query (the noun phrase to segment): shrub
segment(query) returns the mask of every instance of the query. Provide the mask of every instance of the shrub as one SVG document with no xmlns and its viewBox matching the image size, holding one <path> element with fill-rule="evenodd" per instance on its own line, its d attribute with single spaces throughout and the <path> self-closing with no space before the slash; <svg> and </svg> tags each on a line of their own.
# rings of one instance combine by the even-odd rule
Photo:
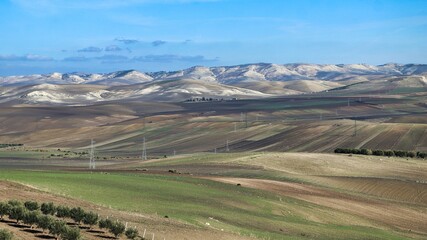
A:
<svg viewBox="0 0 427 240">
<path fill-rule="evenodd" d="M 82 239 L 79 229 L 74 227 L 69 227 L 67 226 L 61 236 L 63 240 L 78 240 Z"/>
<path fill-rule="evenodd" d="M 60 218 L 64 218 L 71 217 L 70 208 L 66 206 L 57 206 L 56 211 L 56 216 Z"/>
<path fill-rule="evenodd" d="M 382 150 L 373 150 L 372 153 L 373 155 L 380 156 L 384 156 L 384 151 Z"/>
<path fill-rule="evenodd" d="M 56 211 L 56 209 L 53 203 L 51 202 L 47 203 L 42 203 L 41 208 L 40 208 L 43 214 L 48 215 L 54 215 Z"/>
<path fill-rule="evenodd" d="M 408 157 L 413 158 L 417 156 L 417 154 L 413 151 L 408 151 L 407 154 Z"/>
<path fill-rule="evenodd" d="M 6 230 L 2 229 L 0 229 L 0 240 L 12 240 L 13 238 L 13 234 L 10 232 Z"/>
<path fill-rule="evenodd" d="M 390 157 L 395 156 L 394 153 L 394 151 L 390 150 L 385 150 L 384 153 L 384 155 Z"/>
<path fill-rule="evenodd" d="M 361 154 L 361 151 L 358 149 L 351 149 L 351 153 L 354 154 Z"/>
<path fill-rule="evenodd" d="M 50 234 L 54 235 L 57 238 L 61 235 L 66 231 L 66 226 L 67 226 L 65 222 L 60 220 L 55 220 L 49 225 L 48 229 Z"/>
<path fill-rule="evenodd" d="M 135 228 L 128 228 L 125 232 L 126 237 L 129 239 L 134 239 L 138 237 L 138 230 Z"/>
<path fill-rule="evenodd" d="M 360 149 L 360 154 L 367 155 L 372 155 L 372 150 L 370 149 Z"/>
<path fill-rule="evenodd" d="M 123 232 L 124 234 L 125 229 L 125 225 L 122 223 L 118 221 L 114 222 L 110 227 L 109 230 L 117 239 Z"/>
<path fill-rule="evenodd" d="M 33 201 L 26 201 L 24 204 L 24 205 L 26 208 L 27 209 L 31 211 L 38 210 L 39 208 L 39 204 L 37 202 Z"/>
<path fill-rule="evenodd" d="M 11 208 L 11 205 L 8 204 L 3 202 L 0 202 L 0 219 L 4 219 L 3 218 L 4 215 L 8 215 Z"/>
<path fill-rule="evenodd" d="M 79 207 L 75 208 L 72 208 L 70 211 L 71 218 L 77 223 L 80 224 L 83 219 L 84 219 L 85 215 L 85 213 L 83 209 Z"/>
<path fill-rule="evenodd" d="M 49 228 L 53 221 L 54 221 L 52 217 L 47 215 L 39 215 L 37 223 L 37 226 L 43 230 L 44 231 L 48 229 L 49 229 Z"/>
<path fill-rule="evenodd" d="M 422 159 L 427 158 L 427 153 L 421 152 L 417 152 L 417 157 L 420 158 L 424 158 Z"/>
<path fill-rule="evenodd" d="M 84 214 L 83 223 L 89 225 L 91 229 L 92 227 L 92 226 L 97 224 L 98 222 L 98 217 L 99 219 L 98 215 L 92 212 L 89 212 Z"/>
<path fill-rule="evenodd" d="M 395 156 L 400 157 L 407 157 L 407 153 L 408 152 L 399 150 L 395 150 L 393 151 Z"/>
</svg>

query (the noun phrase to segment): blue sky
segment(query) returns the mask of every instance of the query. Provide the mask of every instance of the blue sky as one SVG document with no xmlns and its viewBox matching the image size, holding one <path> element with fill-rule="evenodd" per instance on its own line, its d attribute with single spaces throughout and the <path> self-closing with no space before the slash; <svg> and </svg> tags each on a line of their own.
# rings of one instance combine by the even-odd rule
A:
<svg viewBox="0 0 427 240">
<path fill-rule="evenodd" d="M 423 0 L 292 0 L 71 0 L 0 0 L 0 75 L 11 75 L 56 72 L 108 72 L 126 69 L 135 69 L 143 71 L 176 70 L 196 65 L 213 66 L 262 62 L 281 63 L 357 63 L 380 64 L 392 62 L 403 63 L 427 63 L 427 1 Z"/>
</svg>

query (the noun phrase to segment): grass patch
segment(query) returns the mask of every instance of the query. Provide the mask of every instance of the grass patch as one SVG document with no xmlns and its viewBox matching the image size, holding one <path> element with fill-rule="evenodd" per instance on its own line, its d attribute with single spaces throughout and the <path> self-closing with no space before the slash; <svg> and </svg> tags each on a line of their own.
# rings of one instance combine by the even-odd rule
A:
<svg viewBox="0 0 427 240">
<path fill-rule="evenodd" d="M 115 174 L 60 172 L 10 171 L 2 170 L 0 174 L 0 179 L 14 181 L 32 185 L 49 192 L 62 194 L 121 210 L 136 212 L 164 215 L 202 227 L 207 223 L 212 227 L 219 228 L 232 232 L 267 239 L 303 239 L 307 237 L 319 239 L 338 239 L 345 235 L 347 239 L 401 239 L 400 237 L 379 229 L 370 230 L 364 227 L 341 226 L 337 218 L 335 224 L 325 224 L 309 220 L 305 217 L 289 211 L 289 209 L 297 209 L 316 216 L 321 219 L 326 208 L 291 198 L 279 197 L 267 192 L 206 180 L 180 176 L 138 175 L 132 174 Z"/>
</svg>

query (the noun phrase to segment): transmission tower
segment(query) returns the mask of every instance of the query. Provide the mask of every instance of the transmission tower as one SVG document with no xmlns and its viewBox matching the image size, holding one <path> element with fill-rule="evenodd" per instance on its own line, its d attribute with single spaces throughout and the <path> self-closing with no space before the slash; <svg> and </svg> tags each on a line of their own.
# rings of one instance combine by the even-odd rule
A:
<svg viewBox="0 0 427 240">
<path fill-rule="evenodd" d="M 95 154 L 94 143 L 95 143 L 93 139 L 91 139 L 91 146 L 89 154 L 90 160 L 89 165 L 89 169 L 94 169 L 96 168 L 95 161 Z"/>
<path fill-rule="evenodd" d="M 141 159 L 143 160 L 147 160 L 147 155 L 146 146 L 146 142 L 145 137 L 143 137 L 143 141 L 142 152 Z"/>
<path fill-rule="evenodd" d="M 354 136 L 358 135 L 357 134 L 357 121 L 355 118 L 354 123 Z"/>
<path fill-rule="evenodd" d="M 230 148 L 229 150 L 229 141 L 227 138 L 226 145 L 226 152 L 229 152 Z"/>
</svg>

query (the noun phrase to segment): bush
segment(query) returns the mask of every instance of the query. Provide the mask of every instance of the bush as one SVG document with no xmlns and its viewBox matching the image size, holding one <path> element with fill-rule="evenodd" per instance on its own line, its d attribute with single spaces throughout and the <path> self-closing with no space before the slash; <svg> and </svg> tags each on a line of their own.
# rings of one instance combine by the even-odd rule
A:
<svg viewBox="0 0 427 240">
<path fill-rule="evenodd" d="M 372 155 L 372 150 L 370 149 L 360 149 L 360 154 L 367 155 Z"/>
<path fill-rule="evenodd" d="M 92 212 L 89 212 L 84 214 L 83 223 L 89 225 L 91 229 L 92 227 L 92 226 L 97 224 L 98 222 L 98 217 L 99 219 L 98 215 Z"/>
<path fill-rule="evenodd" d="M 2 229 L 0 229 L 0 240 L 12 240 L 13 238 L 13 234 L 10 232 L 6 230 Z"/>
<path fill-rule="evenodd" d="M 393 151 L 395 156 L 400 157 L 407 157 L 407 153 L 408 152 L 399 150 L 395 150 Z"/>
<path fill-rule="evenodd" d="M 129 239 L 134 239 L 138 237 L 138 230 L 135 228 L 128 228 L 125 232 L 126 237 Z"/>
<path fill-rule="evenodd" d="M 125 229 L 125 225 L 122 223 L 118 221 L 114 222 L 110 227 L 109 230 L 117 239 L 123 232 L 124 234 Z"/>
<path fill-rule="evenodd" d="M 51 202 L 47 203 L 42 203 L 41 208 L 40 208 L 43 214 L 48 215 L 54 215 L 56 211 L 56 209 L 53 203 Z"/>
<path fill-rule="evenodd" d="M 60 218 L 64 218 L 71 217 L 70 208 L 66 206 L 57 206 L 56 211 L 56 216 Z"/>
<path fill-rule="evenodd" d="M 71 218 L 77 223 L 80 224 L 83 219 L 84 219 L 85 215 L 85 213 L 83 209 L 79 207 L 75 208 L 72 208 L 70 211 Z"/>
<path fill-rule="evenodd" d="M 408 151 L 407 154 L 408 157 L 413 158 L 417 156 L 417 154 L 413 151 Z"/>
<path fill-rule="evenodd" d="M 69 227 L 67 226 L 61 236 L 63 240 L 78 240 L 82 239 L 79 229 L 74 227 Z"/>
<path fill-rule="evenodd" d="M 351 149 L 351 153 L 354 154 L 361 154 L 361 150 L 359 149 Z"/>
<path fill-rule="evenodd" d="M 37 202 L 33 201 L 26 201 L 24 204 L 24 205 L 26 208 L 27 209 L 31 211 L 38 210 L 39 208 L 39 204 Z"/>
<path fill-rule="evenodd" d="M 3 218 L 4 215 L 8 215 L 11 208 L 11 205 L 8 204 L 3 202 L 0 202 L 0 219 L 4 219 Z"/>
<path fill-rule="evenodd" d="M 394 151 L 390 150 L 385 150 L 384 152 L 384 156 L 386 156 L 390 157 L 395 156 L 394 153 Z"/>
<path fill-rule="evenodd" d="M 384 156 L 384 151 L 382 150 L 373 150 L 372 153 L 373 155 L 380 156 Z"/>
<path fill-rule="evenodd" d="M 422 159 L 427 158 L 427 153 L 421 152 L 417 152 L 417 157 L 420 158 L 424 158 Z"/>
</svg>

